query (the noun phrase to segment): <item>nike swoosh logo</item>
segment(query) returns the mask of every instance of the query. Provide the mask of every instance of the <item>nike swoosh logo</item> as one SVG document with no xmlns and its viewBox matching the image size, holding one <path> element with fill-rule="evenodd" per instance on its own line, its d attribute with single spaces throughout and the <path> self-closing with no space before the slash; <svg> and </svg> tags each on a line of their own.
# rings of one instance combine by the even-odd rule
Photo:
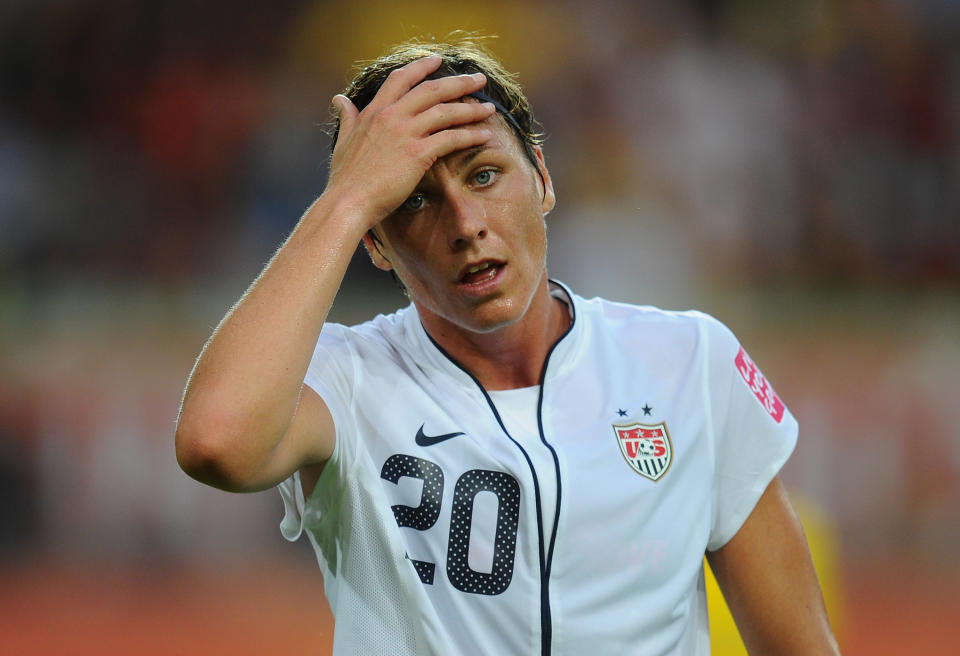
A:
<svg viewBox="0 0 960 656">
<path fill-rule="evenodd" d="M 424 424 L 422 424 L 417 433 L 415 440 L 417 445 L 425 447 L 437 444 L 451 438 L 466 434 L 462 432 L 455 432 L 432 436 L 426 435 L 423 431 Z"/>
</svg>

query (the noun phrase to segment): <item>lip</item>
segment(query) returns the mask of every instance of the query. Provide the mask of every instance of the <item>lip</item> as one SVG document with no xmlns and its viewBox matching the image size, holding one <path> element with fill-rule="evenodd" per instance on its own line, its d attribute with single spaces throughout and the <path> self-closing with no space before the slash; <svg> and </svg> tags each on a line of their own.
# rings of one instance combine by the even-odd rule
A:
<svg viewBox="0 0 960 656">
<path fill-rule="evenodd" d="M 486 258 L 465 264 L 459 271 L 457 275 L 457 282 L 462 281 L 470 269 L 488 263 L 493 266 L 502 267 L 505 263 L 505 262 L 492 258 Z"/>
<path fill-rule="evenodd" d="M 499 260 L 491 259 L 486 259 L 466 264 L 460 271 L 456 281 L 457 288 L 463 293 L 475 296 L 482 296 L 490 293 L 496 289 L 502 281 L 507 267 L 507 263 Z M 497 272 L 492 278 L 475 283 L 467 283 L 462 281 L 464 277 L 470 269 L 483 263 L 488 263 L 497 268 Z"/>
</svg>

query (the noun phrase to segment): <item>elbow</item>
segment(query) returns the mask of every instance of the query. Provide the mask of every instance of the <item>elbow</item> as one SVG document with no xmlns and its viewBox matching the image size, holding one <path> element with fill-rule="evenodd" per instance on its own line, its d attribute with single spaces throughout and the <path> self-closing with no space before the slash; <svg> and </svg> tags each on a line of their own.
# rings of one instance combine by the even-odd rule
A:
<svg viewBox="0 0 960 656">
<path fill-rule="evenodd" d="M 236 431 L 230 429 L 231 422 L 225 418 L 213 418 L 200 420 L 193 415 L 182 413 L 177 425 L 175 436 L 175 451 L 178 464 L 185 473 L 199 482 L 228 491 L 243 491 L 248 488 L 250 476 L 250 467 L 245 465 L 242 456 L 241 440 Z"/>
</svg>

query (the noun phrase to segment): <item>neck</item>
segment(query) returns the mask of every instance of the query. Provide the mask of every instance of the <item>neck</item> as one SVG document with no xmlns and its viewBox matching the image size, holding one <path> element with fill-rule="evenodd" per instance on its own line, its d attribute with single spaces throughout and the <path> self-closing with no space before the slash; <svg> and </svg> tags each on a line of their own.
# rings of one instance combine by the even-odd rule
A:
<svg viewBox="0 0 960 656">
<path fill-rule="evenodd" d="M 453 358 L 464 367 L 488 390 L 516 389 L 538 385 L 549 350 L 566 331 L 570 323 L 569 309 L 566 304 L 550 295 L 547 280 L 545 276 L 526 312 L 519 320 L 490 332 L 480 333 L 469 331 L 446 321 L 424 321 L 424 327 L 433 339 Z"/>
</svg>

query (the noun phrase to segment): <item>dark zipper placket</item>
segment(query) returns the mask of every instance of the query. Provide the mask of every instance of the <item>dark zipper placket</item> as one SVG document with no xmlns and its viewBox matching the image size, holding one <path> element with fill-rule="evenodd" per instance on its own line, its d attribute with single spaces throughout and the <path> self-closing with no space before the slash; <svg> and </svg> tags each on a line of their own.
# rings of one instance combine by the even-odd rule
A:
<svg viewBox="0 0 960 656">
<path fill-rule="evenodd" d="M 543 512 L 538 478 L 536 470 L 529 455 L 522 445 L 511 436 L 487 391 L 476 377 L 441 347 L 424 328 L 424 332 L 432 344 L 452 363 L 467 375 L 476 385 L 483 395 L 500 428 L 510 441 L 519 449 L 527 463 L 533 478 L 538 530 L 541 590 L 541 656 L 551 656 L 552 620 L 549 595 L 549 580 L 560 515 L 561 501 L 561 474 L 558 456 L 553 446 L 546 440 L 543 424 L 543 404 L 546 376 L 551 357 L 557 346 L 570 334 L 576 321 L 576 316 L 572 296 L 567 290 L 563 288 L 570 301 L 571 322 L 568 328 L 552 346 L 547 353 L 541 373 L 537 412 L 538 431 L 542 443 L 549 449 L 554 461 L 557 488 L 554 521 L 548 546 L 545 545 L 543 522 Z"/>
<path fill-rule="evenodd" d="M 546 439 L 543 422 L 543 405 L 546 377 L 552 355 L 556 348 L 571 332 L 576 320 L 576 316 L 572 296 L 566 292 L 570 300 L 571 322 L 567 329 L 551 347 L 546 356 L 541 374 L 537 413 L 538 430 L 542 443 L 550 450 L 554 463 L 557 488 L 556 493 L 556 504 L 554 521 L 542 575 L 541 599 L 542 617 L 542 656 L 547 656 L 551 655 L 552 629 L 552 615 L 550 607 L 549 585 L 552 562 L 560 518 L 562 491 L 562 482 L 558 455 L 555 449 Z M 538 515 L 538 522 L 541 532 L 541 544 L 543 544 L 542 521 Z"/>
</svg>

